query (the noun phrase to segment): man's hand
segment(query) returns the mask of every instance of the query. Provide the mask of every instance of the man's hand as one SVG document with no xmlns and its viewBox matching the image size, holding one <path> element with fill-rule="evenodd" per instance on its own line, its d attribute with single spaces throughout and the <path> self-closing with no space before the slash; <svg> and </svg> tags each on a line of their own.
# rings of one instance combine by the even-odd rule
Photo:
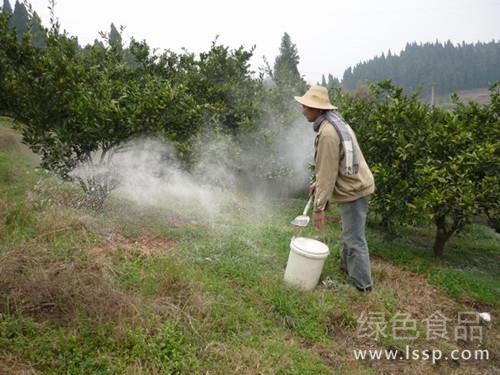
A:
<svg viewBox="0 0 500 375">
<path fill-rule="evenodd" d="M 325 222 L 325 212 L 323 211 L 318 211 L 313 213 L 313 222 L 315 226 L 318 230 L 321 229 Z"/>
<path fill-rule="evenodd" d="M 316 189 L 316 182 L 315 182 L 311 184 L 310 183 L 309 190 L 309 194 L 310 196 L 314 194 Z"/>
</svg>

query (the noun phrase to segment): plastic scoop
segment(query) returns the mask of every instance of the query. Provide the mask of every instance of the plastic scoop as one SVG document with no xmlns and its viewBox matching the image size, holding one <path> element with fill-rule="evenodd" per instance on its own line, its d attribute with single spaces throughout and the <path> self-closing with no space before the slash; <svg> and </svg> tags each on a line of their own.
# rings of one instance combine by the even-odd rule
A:
<svg viewBox="0 0 500 375">
<path fill-rule="evenodd" d="M 310 219 L 307 215 L 308 212 L 313 200 L 313 196 L 311 195 L 304 209 L 303 214 L 296 217 L 290 224 L 302 227 L 306 227 L 310 221 Z"/>
</svg>

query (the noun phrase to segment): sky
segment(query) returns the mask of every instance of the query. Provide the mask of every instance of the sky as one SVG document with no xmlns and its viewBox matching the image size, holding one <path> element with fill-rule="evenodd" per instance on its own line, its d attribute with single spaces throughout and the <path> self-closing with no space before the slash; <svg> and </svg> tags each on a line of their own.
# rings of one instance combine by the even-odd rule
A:
<svg viewBox="0 0 500 375">
<path fill-rule="evenodd" d="M 179 0 L 175 1 L 143 0 L 56 0 L 55 13 L 61 25 L 69 34 L 78 37 L 80 44 L 92 43 L 95 38 L 99 38 L 99 31 L 108 31 L 111 23 L 124 26 L 124 40 L 133 37 L 138 40 L 146 40 L 149 45 L 161 51 L 167 49 L 179 52 L 184 48 L 195 53 L 209 50 L 212 42 L 218 36 L 219 42 L 232 48 L 256 46 L 251 65 L 256 72 L 263 64 L 264 56 L 272 66 L 278 53 L 282 35 L 287 32 L 296 46 L 300 57 L 299 70 L 310 84 L 320 81 L 323 74 L 341 78 L 345 69 L 389 50 L 393 53 L 399 53 L 408 42 L 419 42 L 450 41 L 454 43 L 500 40 L 500 0 L 318 0 L 314 1 L 252 0 L 248 1 L 228 0 Z M 45 25 L 49 24 L 48 0 L 31 0 L 32 8 L 40 15 Z M 13 8 L 15 0 L 10 0 Z"/>
</svg>

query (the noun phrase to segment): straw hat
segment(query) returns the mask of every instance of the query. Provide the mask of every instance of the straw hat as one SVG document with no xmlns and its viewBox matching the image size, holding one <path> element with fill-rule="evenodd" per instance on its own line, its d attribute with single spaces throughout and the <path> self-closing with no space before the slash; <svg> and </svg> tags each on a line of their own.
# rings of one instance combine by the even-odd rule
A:
<svg viewBox="0 0 500 375">
<path fill-rule="evenodd" d="M 330 102 L 327 88 L 318 85 L 314 85 L 301 97 L 295 96 L 294 99 L 301 104 L 306 106 L 312 108 L 327 110 L 337 109 L 337 107 L 333 106 Z"/>
</svg>

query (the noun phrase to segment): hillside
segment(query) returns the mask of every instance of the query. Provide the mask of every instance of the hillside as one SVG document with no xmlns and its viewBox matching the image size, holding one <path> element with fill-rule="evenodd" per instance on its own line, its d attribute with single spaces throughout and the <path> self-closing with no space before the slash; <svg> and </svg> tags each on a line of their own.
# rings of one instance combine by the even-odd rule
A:
<svg viewBox="0 0 500 375">
<path fill-rule="evenodd" d="M 485 88 L 486 89 L 481 89 L 463 90 L 456 92 L 461 101 L 466 102 L 472 101 L 482 105 L 488 104 L 490 101 L 490 95 L 489 90 Z M 449 105 L 452 103 L 450 95 L 445 95 L 443 96 L 436 97 L 435 102 L 436 104 Z"/>
<path fill-rule="evenodd" d="M 408 43 L 400 53 L 393 54 L 390 50 L 367 61 L 361 62 L 356 65 L 345 70 L 341 83 L 343 87 L 351 90 L 367 82 L 376 82 L 389 79 L 395 84 L 410 92 L 419 89 L 423 97 L 430 97 L 432 84 L 437 95 L 445 95 L 457 91 L 487 88 L 492 84 L 500 79 L 500 41 L 494 41 L 484 43 L 478 42 L 474 44 L 463 43 L 455 45 L 450 42 L 442 43 L 437 41 L 433 43 Z"/>
<path fill-rule="evenodd" d="M 374 227 L 370 229 L 368 238 L 372 252 L 375 290 L 368 294 L 359 294 L 337 268 L 339 227 L 334 211 L 324 232 L 293 227 L 288 223 L 302 209 L 303 200 L 256 200 L 245 197 L 220 194 L 216 209 L 209 212 L 179 201 L 139 205 L 116 193 L 99 213 L 79 208 L 80 191 L 36 169 L 37 159 L 23 146 L 7 120 L 2 119 L 0 132 L 0 374 L 275 374 L 388 373 L 400 372 L 402 362 L 407 373 L 420 374 L 434 373 L 481 374 L 492 373 L 499 367 L 500 327 L 498 323 L 500 284 L 498 269 L 500 262 L 500 240 L 493 231 L 476 223 L 451 240 L 449 255 L 438 261 L 431 256 L 432 230 L 422 227 L 402 232 L 398 240 L 388 243 Z M 331 252 L 324 269 L 321 284 L 312 292 L 299 292 L 281 281 L 293 235 L 320 239 L 329 245 Z M 426 338 L 424 320 L 438 311 L 451 320 L 448 327 L 451 334 L 460 312 L 491 312 L 494 323 L 481 325 L 483 343 Z M 488 350 L 490 360 L 439 360 L 434 366 L 431 360 L 356 360 L 353 351 L 364 349 L 386 349 L 402 356 L 408 344 L 414 350 L 442 350 L 447 356 L 454 350 Z M 397 339 L 389 332 L 400 312 L 415 320 L 419 337 L 415 339 Z M 360 330 L 363 317 L 379 318 L 388 331 L 377 340 L 363 335 Z"/>
</svg>

